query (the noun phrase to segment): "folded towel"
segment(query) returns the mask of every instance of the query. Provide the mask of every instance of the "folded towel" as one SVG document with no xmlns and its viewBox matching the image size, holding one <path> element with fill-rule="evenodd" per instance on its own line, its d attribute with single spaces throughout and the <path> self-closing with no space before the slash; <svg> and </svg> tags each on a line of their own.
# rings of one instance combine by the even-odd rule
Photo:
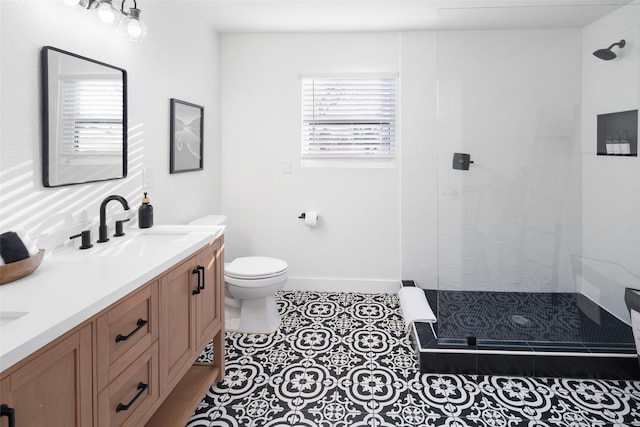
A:
<svg viewBox="0 0 640 427">
<path fill-rule="evenodd" d="M 427 300 L 423 290 L 417 287 L 402 287 L 398 292 L 401 307 L 406 326 L 409 327 L 412 322 L 424 322 L 431 323 L 436 322 L 436 318 Z"/>
<path fill-rule="evenodd" d="M 402 286 L 398 293 L 400 304 L 407 329 L 409 330 L 412 324 L 419 322 L 429 323 L 434 338 L 437 338 L 437 334 L 433 324 L 437 322 L 437 320 L 431 308 L 424 292 L 421 288 L 415 287 L 410 287 Z"/>
<path fill-rule="evenodd" d="M 39 250 L 38 248 L 29 235 L 24 229 L 20 227 L 16 227 L 13 231 L 15 231 L 23 242 L 29 253 L 29 256 L 34 256 L 38 254 Z"/>
<path fill-rule="evenodd" d="M 28 250 L 16 232 L 12 231 L 9 231 L 4 233 L 0 234 L 0 255 L 6 264 L 7 264 L 25 259 L 29 257 L 29 252 Z"/>
</svg>

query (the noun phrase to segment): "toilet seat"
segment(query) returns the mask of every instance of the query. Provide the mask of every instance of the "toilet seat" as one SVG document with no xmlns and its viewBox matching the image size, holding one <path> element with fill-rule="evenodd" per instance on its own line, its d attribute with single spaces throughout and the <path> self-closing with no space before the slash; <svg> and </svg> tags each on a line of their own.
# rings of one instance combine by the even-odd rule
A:
<svg viewBox="0 0 640 427">
<path fill-rule="evenodd" d="M 237 258 L 225 266 L 225 277 L 233 279 L 239 279 L 243 281 L 266 279 L 281 276 L 286 274 L 288 266 L 286 262 L 275 258 L 255 256 L 253 257 L 243 257 Z"/>
</svg>

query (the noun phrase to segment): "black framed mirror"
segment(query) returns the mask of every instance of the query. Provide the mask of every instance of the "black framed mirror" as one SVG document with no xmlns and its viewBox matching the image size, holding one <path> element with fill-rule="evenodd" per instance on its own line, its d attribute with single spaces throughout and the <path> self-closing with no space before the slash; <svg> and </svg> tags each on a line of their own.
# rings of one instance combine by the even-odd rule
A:
<svg viewBox="0 0 640 427">
<path fill-rule="evenodd" d="M 127 174 L 127 73 L 124 69 L 46 45 L 41 51 L 43 157 L 42 162 L 44 187 L 54 187 L 125 178 Z"/>
</svg>

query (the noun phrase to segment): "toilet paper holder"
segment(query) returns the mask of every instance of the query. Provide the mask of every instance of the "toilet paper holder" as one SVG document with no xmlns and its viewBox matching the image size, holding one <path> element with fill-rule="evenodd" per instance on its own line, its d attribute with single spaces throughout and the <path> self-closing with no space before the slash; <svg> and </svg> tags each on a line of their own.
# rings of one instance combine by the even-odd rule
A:
<svg viewBox="0 0 640 427">
<path fill-rule="evenodd" d="M 303 212 L 297 217 L 300 219 L 305 219 L 307 217 L 307 213 L 309 213 L 313 216 L 317 216 L 318 214 L 315 212 Z"/>
<path fill-rule="evenodd" d="M 298 217 L 298 218 L 303 220 L 305 225 L 309 227 L 316 227 L 318 224 L 318 216 L 317 212 L 313 211 L 306 211 L 301 213 Z"/>
</svg>

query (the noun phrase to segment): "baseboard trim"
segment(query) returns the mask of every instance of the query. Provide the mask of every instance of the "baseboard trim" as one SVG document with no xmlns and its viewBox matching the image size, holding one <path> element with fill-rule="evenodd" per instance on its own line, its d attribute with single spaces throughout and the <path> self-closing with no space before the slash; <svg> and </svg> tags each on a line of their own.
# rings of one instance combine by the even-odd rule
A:
<svg viewBox="0 0 640 427">
<path fill-rule="evenodd" d="M 340 292 L 378 293 L 391 293 L 396 294 L 401 286 L 401 280 L 359 279 L 314 278 L 298 277 L 289 277 L 283 290 L 294 291 Z"/>
</svg>

